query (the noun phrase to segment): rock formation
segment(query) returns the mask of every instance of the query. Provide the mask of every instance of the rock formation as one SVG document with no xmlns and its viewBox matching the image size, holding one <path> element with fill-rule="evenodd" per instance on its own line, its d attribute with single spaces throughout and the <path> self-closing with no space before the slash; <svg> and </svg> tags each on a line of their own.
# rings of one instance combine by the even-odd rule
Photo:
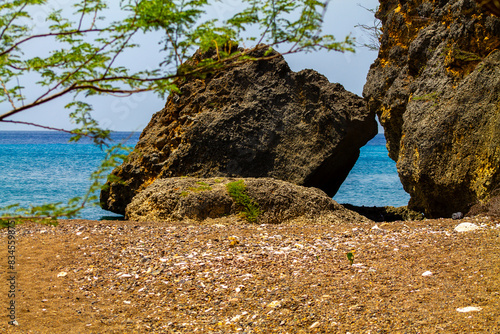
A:
<svg viewBox="0 0 500 334">
<path fill-rule="evenodd" d="M 319 189 L 299 186 L 287 182 L 269 178 L 247 178 L 243 179 L 227 178 L 208 178 L 174 177 L 173 178 L 159 179 L 155 181 L 143 191 L 136 195 L 126 209 L 126 218 L 135 221 L 157 221 L 191 219 L 200 221 L 209 218 L 219 218 L 231 215 L 238 215 L 252 222 L 267 223 L 279 223 L 284 221 L 301 217 L 315 217 L 336 211 L 347 212 L 344 208 Z M 232 185 L 236 188 L 236 195 L 227 190 Z M 241 200 L 241 196 L 247 197 L 247 203 L 242 205 Z"/>
<path fill-rule="evenodd" d="M 334 195 L 359 157 L 359 148 L 376 135 L 377 129 L 375 114 L 368 112 L 363 99 L 347 91 L 339 84 L 330 83 L 325 77 L 312 70 L 292 72 L 281 55 L 272 53 L 276 58 L 239 64 L 204 78 L 193 78 L 177 82 L 180 93 L 172 93 L 168 98 L 165 108 L 156 114 L 144 130 L 134 151 L 123 165 L 114 170 L 112 174 L 120 178 L 122 182 L 110 182 L 101 193 L 101 204 L 104 209 L 123 214 L 127 205 L 137 193 L 143 190 L 155 180 L 181 176 L 204 177 L 271 177 L 300 185 L 317 187 L 323 190 L 330 196 Z M 206 57 L 217 57 L 213 51 L 202 55 L 198 52 L 193 59 L 194 63 Z M 255 52 L 252 56 L 262 56 L 266 49 Z"/>
<path fill-rule="evenodd" d="M 383 33 L 379 55 L 369 72 L 364 92 L 370 110 L 377 113 L 385 132 L 390 157 L 397 162 L 398 171 L 405 190 L 411 194 L 409 208 L 426 213 L 427 217 L 449 216 L 456 211 L 466 212 L 473 204 L 487 202 L 493 190 L 500 186 L 500 19 L 484 11 L 473 0 L 423 1 L 383 0 L 376 16 L 383 22 Z"/>
</svg>

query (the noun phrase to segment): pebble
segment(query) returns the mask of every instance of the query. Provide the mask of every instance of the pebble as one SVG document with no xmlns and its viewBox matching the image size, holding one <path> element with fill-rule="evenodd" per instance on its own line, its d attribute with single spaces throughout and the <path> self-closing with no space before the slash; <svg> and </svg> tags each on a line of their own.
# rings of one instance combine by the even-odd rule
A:
<svg viewBox="0 0 500 334">
<path fill-rule="evenodd" d="M 480 228 L 480 227 L 475 224 L 467 222 L 465 222 L 456 226 L 454 230 L 458 232 L 467 232 L 476 230 Z"/>
<path fill-rule="evenodd" d="M 281 302 L 279 301 L 274 301 L 270 303 L 267 306 L 267 307 L 272 308 L 277 308 L 281 307 Z"/>
<path fill-rule="evenodd" d="M 61 272 L 57 274 L 57 277 L 63 277 L 67 276 L 67 272 Z"/>
<path fill-rule="evenodd" d="M 423 273 L 422 276 L 427 277 L 428 276 L 432 276 L 433 273 L 431 271 L 427 271 Z"/>
<path fill-rule="evenodd" d="M 310 329 L 316 328 L 316 327 L 320 326 L 320 322 L 316 322 L 312 324 L 309 328 Z"/>
<path fill-rule="evenodd" d="M 454 220 L 458 220 L 463 218 L 464 216 L 462 212 L 457 212 L 452 214 L 452 219 Z"/>
</svg>

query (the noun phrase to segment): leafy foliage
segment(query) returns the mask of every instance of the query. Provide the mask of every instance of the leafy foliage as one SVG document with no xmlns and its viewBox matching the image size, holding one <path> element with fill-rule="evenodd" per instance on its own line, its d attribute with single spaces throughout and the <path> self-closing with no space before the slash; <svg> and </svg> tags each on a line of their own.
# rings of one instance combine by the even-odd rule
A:
<svg viewBox="0 0 500 334">
<path fill-rule="evenodd" d="M 104 149 L 110 141 L 110 132 L 101 128 L 92 116 L 92 107 L 85 98 L 96 95 L 128 96 L 132 94 L 151 91 L 164 98 L 170 91 L 176 91 L 175 80 L 186 75 L 204 75 L 209 72 L 222 69 L 230 63 L 257 60 L 248 53 L 263 48 L 269 49 L 261 59 L 276 57 L 272 50 L 282 46 L 282 54 L 313 51 L 323 49 L 343 52 L 353 50 L 353 41 L 348 37 L 339 42 L 332 35 L 322 35 L 321 28 L 328 1 L 306 0 L 242 0 L 241 11 L 224 21 L 205 18 L 211 2 L 207 0 L 126 0 L 110 3 L 104 0 L 82 0 L 74 3 L 72 14 L 60 9 L 51 9 L 49 0 L 8 0 L 0 3 L 0 122 L 32 125 L 52 130 L 51 126 L 15 120 L 11 117 L 65 96 L 73 97 L 66 106 L 70 118 L 77 127 L 73 130 L 54 129 L 73 133 L 72 141 L 77 141 L 83 137 L 91 138 L 95 144 Z M 133 41 L 156 36 L 154 32 L 161 32 L 163 36 L 159 42 L 165 60 L 155 69 L 132 70 L 119 64 L 128 50 L 141 47 Z M 26 209 L 12 207 L 4 210 L 11 216 L 40 217 L 51 220 L 61 216 L 74 217 L 82 205 L 94 197 L 89 195 L 64 205 L 60 203 Z M 93 184 L 89 192 L 95 192 L 104 171 L 115 165 L 121 156 L 115 152 L 123 146 L 111 148 L 112 153 L 92 178 Z M 205 60 L 194 66 L 186 66 L 186 62 L 196 49 L 206 51 L 212 48 L 216 50 L 217 58 Z M 32 13 L 47 13 L 46 17 L 47 28 L 36 26 Z M 259 36 L 242 37 L 248 28 L 259 30 Z M 35 81 L 38 89 L 26 89 L 23 83 Z M 248 43 L 255 46 L 245 49 L 232 47 Z M 45 47 L 34 50 L 33 46 L 42 43 Z M 120 17 L 117 21 L 110 22 L 110 17 Z"/>
</svg>

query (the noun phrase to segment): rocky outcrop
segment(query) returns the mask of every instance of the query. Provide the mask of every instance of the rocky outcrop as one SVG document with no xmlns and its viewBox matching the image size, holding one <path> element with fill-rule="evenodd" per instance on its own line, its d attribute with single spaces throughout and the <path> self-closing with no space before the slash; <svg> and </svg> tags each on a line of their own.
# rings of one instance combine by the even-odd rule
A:
<svg viewBox="0 0 500 334">
<path fill-rule="evenodd" d="M 124 164 L 113 171 L 112 175 L 122 180 L 118 182 L 109 182 L 101 194 L 101 204 L 104 209 L 123 214 L 127 205 L 137 193 L 145 189 L 155 180 L 181 176 L 204 177 L 271 177 L 300 185 L 317 187 L 323 190 L 330 196 L 334 195 L 357 160 L 360 148 L 378 132 L 374 113 L 368 113 L 363 99 L 347 91 L 339 84 L 330 83 L 325 77 L 312 70 L 292 72 L 281 55 L 272 52 L 273 59 L 247 62 L 202 78 L 194 78 L 176 82 L 180 93 L 172 93 L 168 98 L 165 108 L 156 114 L 144 130 L 136 147 Z M 192 61 L 197 62 L 206 57 L 218 57 L 213 51 L 203 55 L 196 54 Z M 263 56 L 264 49 L 251 54 L 256 57 Z"/>
<path fill-rule="evenodd" d="M 471 0 L 429 1 L 383 0 L 376 16 L 383 21 L 383 33 L 379 55 L 369 72 L 364 92 L 370 110 L 377 113 L 385 132 L 390 157 L 397 162 L 398 171 L 405 190 L 412 196 L 408 208 L 425 213 L 427 217 L 449 216 L 456 211 L 467 212 L 472 204 L 487 202 L 493 190 L 500 186 L 500 19 L 482 10 Z"/>
<path fill-rule="evenodd" d="M 227 178 L 208 178 L 174 177 L 165 179 L 159 179 L 154 182 L 143 191 L 136 195 L 126 209 L 126 218 L 135 221 L 161 221 L 191 219 L 200 221 L 209 218 L 219 218 L 231 215 L 237 215 L 251 222 L 268 223 L 277 223 L 301 217 L 311 218 L 338 211 L 342 212 L 347 211 L 319 189 L 299 186 L 283 181 L 267 178 L 247 178 L 243 179 Z"/>
</svg>

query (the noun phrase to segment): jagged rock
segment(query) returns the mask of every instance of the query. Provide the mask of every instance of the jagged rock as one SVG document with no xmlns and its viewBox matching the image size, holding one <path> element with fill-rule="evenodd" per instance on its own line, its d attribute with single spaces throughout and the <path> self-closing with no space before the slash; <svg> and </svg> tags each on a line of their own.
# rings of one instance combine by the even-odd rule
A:
<svg viewBox="0 0 500 334">
<path fill-rule="evenodd" d="M 181 176 L 206 177 L 222 176 L 235 177 L 270 177 L 291 182 L 298 185 L 318 187 L 331 196 L 335 194 L 359 156 L 359 149 L 378 132 L 374 113 L 368 113 L 364 100 L 347 91 L 339 84 L 330 83 L 325 77 L 312 70 L 292 72 L 281 55 L 272 53 L 277 58 L 240 64 L 202 79 L 194 78 L 177 82 L 180 94 L 174 93 L 169 96 L 165 108 L 156 114 L 144 130 L 134 151 L 123 165 L 114 170 L 113 174 L 124 182 L 110 182 L 101 193 L 101 204 L 104 209 L 123 214 L 131 199 L 155 180 Z M 198 53 L 194 56 L 193 61 L 216 55 L 209 52 L 203 56 Z M 262 56 L 266 49 L 254 52 L 253 56 Z"/>
<path fill-rule="evenodd" d="M 411 196 L 408 208 L 425 213 L 427 217 L 450 217 L 455 211 L 467 212 L 472 204 L 486 202 L 500 182 L 500 19 L 483 11 L 471 0 L 432 1 L 409 1 L 383 0 L 377 15 L 383 22 L 383 33 L 379 55 L 369 72 L 364 92 L 370 110 L 376 112 L 385 131 L 390 157 L 397 162 L 398 171 L 404 188 Z"/>
<path fill-rule="evenodd" d="M 126 218 L 135 221 L 157 221 L 191 219 L 200 221 L 209 218 L 219 218 L 231 215 L 240 215 L 248 220 L 263 223 L 278 223 L 303 216 L 312 218 L 337 211 L 347 211 L 322 191 L 316 188 L 309 188 L 295 185 L 287 182 L 269 178 L 246 178 L 242 179 L 230 178 L 208 178 L 174 177 L 173 178 L 159 179 L 155 181 L 143 191 L 136 195 L 126 209 Z M 244 192 L 254 208 L 253 217 L 249 217 L 247 207 L 243 205 L 228 192 L 228 184 L 244 185 Z"/>
</svg>

